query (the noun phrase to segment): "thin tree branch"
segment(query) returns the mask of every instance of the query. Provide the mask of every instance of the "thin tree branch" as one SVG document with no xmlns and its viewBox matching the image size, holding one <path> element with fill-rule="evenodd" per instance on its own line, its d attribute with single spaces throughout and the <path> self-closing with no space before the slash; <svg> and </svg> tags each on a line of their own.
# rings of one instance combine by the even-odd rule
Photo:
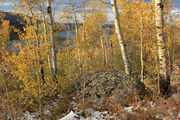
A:
<svg viewBox="0 0 180 120">
<path fill-rule="evenodd" d="M 99 0 L 99 2 L 100 2 L 111 5 L 111 3 L 106 2 L 102 0 Z"/>
</svg>

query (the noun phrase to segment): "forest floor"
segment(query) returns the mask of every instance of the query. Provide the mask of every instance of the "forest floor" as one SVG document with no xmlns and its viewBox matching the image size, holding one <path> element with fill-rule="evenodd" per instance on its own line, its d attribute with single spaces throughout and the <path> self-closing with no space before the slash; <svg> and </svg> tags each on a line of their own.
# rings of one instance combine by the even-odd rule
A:
<svg viewBox="0 0 180 120">
<path fill-rule="evenodd" d="M 178 48 L 175 52 L 175 61 L 173 66 L 173 70 L 172 79 L 171 85 L 174 90 L 174 92 L 171 96 L 167 98 L 157 99 L 156 98 L 152 99 L 148 99 L 139 101 L 132 104 L 127 107 L 117 106 L 114 109 L 114 111 L 97 111 L 90 108 L 85 109 L 83 115 L 81 112 L 77 112 L 71 111 L 64 117 L 58 120 L 180 120 L 180 53 Z"/>
<path fill-rule="evenodd" d="M 85 109 L 86 115 L 87 116 L 83 116 L 79 114 L 81 113 L 76 113 L 72 111 L 64 117 L 58 120 L 180 120 L 180 94 L 173 94 L 172 96 L 167 99 L 157 100 L 149 101 L 151 100 L 145 100 L 135 103 L 128 107 L 119 107 L 116 112 L 103 111 L 103 112 L 92 110 L 94 109 L 88 108 L 86 111 Z"/>
</svg>

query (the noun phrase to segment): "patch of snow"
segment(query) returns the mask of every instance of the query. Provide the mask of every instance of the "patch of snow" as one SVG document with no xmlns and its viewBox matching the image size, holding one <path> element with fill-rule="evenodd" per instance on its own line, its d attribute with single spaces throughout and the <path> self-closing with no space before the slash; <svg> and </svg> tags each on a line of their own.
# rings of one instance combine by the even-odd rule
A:
<svg viewBox="0 0 180 120">
<path fill-rule="evenodd" d="M 25 119 L 26 120 L 38 120 L 34 117 L 36 117 L 36 114 L 35 113 L 31 113 L 28 111 L 26 111 L 24 115 Z"/>
<path fill-rule="evenodd" d="M 86 120 L 84 118 L 80 117 L 72 111 L 64 117 L 58 120 Z"/>
<path fill-rule="evenodd" d="M 64 117 L 58 120 L 103 120 L 112 119 L 116 119 L 116 117 L 114 116 L 110 116 L 107 111 L 102 112 L 98 111 L 94 111 L 94 110 L 90 108 L 86 110 L 85 110 L 87 115 L 89 116 L 85 118 L 81 116 L 80 116 L 72 111 Z"/>
<path fill-rule="evenodd" d="M 48 110 L 46 110 L 42 112 L 44 113 L 42 114 L 46 115 L 50 114 L 50 111 Z"/>
<path fill-rule="evenodd" d="M 89 117 L 85 119 L 87 120 L 105 120 L 105 116 L 106 116 L 104 112 L 95 111 L 91 111 L 91 115 L 93 115 Z"/>
<path fill-rule="evenodd" d="M 125 110 L 127 112 L 132 112 L 133 107 L 131 106 L 129 107 L 124 107 L 123 110 Z"/>
</svg>

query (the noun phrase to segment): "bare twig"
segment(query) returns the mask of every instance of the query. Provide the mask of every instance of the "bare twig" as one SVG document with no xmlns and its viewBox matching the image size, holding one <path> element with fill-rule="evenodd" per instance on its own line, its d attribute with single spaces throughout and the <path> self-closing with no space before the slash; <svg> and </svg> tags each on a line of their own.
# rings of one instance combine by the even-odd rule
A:
<svg viewBox="0 0 180 120">
<path fill-rule="evenodd" d="M 99 2 L 100 2 L 111 5 L 111 3 L 106 2 L 102 0 L 99 0 Z"/>
</svg>

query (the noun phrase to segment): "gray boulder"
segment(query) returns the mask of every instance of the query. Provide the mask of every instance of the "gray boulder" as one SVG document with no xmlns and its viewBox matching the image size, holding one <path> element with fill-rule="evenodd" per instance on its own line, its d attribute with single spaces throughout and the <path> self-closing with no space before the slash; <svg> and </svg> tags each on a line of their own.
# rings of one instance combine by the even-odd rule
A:
<svg viewBox="0 0 180 120">
<path fill-rule="evenodd" d="M 76 85 L 78 90 L 76 94 L 77 97 L 80 98 L 84 98 L 86 102 L 87 102 L 93 106 L 96 107 L 101 107 L 105 104 L 126 104 L 126 102 L 128 102 L 133 101 L 139 92 L 139 89 L 137 88 L 141 88 L 141 90 L 143 86 L 139 84 L 136 79 L 133 78 L 127 75 L 123 72 L 111 71 L 102 71 L 100 72 L 88 73 L 83 75 L 79 78 L 77 80 Z"/>
</svg>

